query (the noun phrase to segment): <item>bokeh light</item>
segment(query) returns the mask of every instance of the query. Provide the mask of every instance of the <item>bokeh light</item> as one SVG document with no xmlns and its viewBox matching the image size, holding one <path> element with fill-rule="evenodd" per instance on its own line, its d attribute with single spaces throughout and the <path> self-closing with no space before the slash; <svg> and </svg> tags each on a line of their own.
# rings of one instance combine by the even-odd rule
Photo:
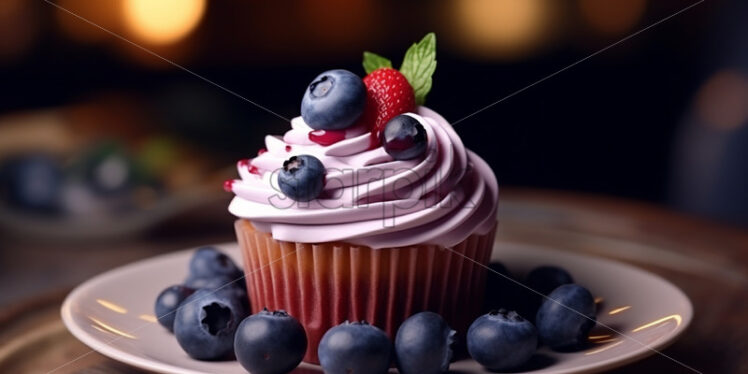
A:
<svg viewBox="0 0 748 374">
<path fill-rule="evenodd" d="M 748 76 L 736 70 L 722 70 L 711 76 L 700 89 L 696 98 L 696 109 L 697 113 L 707 126 L 727 130 L 734 129 L 748 122 Z"/>
<path fill-rule="evenodd" d="M 205 12 L 206 0 L 125 0 L 123 4 L 123 13 L 125 24 L 137 39 L 147 43 L 161 45 L 174 43 L 184 38 L 198 26 Z"/>
<path fill-rule="evenodd" d="M 118 33 L 122 30 L 121 7 L 123 0 L 92 1 L 88 0 L 59 0 L 58 5 L 66 10 L 107 30 Z M 96 43 L 104 41 L 112 37 L 111 35 L 97 27 L 65 11 L 55 9 L 54 15 L 63 33 L 68 37 L 77 42 L 86 43 Z"/>
<path fill-rule="evenodd" d="M 538 47 L 546 33 L 551 19 L 553 3 L 541 0 L 457 0 L 451 2 L 447 10 L 447 20 L 452 20 L 454 24 L 447 38 L 456 46 L 475 56 L 501 58 L 514 58 L 524 55 Z"/>
<path fill-rule="evenodd" d="M 630 30 L 638 23 L 645 11 L 647 4 L 646 0 L 580 0 L 579 5 L 581 14 L 584 20 L 595 30 L 606 35 L 618 35 Z"/>
</svg>

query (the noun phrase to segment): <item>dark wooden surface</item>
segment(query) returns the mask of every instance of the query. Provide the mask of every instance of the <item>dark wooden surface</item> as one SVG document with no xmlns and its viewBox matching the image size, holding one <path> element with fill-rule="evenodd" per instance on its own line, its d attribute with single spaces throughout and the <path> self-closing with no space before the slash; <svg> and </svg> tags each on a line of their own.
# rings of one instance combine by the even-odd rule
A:
<svg viewBox="0 0 748 374">
<path fill-rule="evenodd" d="M 704 373 L 748 373 L 748 233 L 738 228 L 731 228 L 684 216 L 642 203 L 608 198 L 555 192 L 506 189 L 501 196 L 499 239 L 505 241 L 550 245 L 556 248 L 610 258 L 633 264 L 663 276 L 685 291 L 695 306 L 695 318 L 689 330 L 674 344 L 665 350 L 666 354 Z M 115 266 L 168 251 L 207 243 L 231 240 L 231 217 L 226 216 L 226 228 L 221 223 L 202 229 L 192 227 L 189 235 L 183 234 L 185 228 L 166 230 L 138 239 L 116 241 L 105 246 L 101 243 L 73 244 L 56 243 L 34 244 L 15 242 L 3 243 L 0 267 L 3 288 L 19 287 L 22 291 L 11 292 L 0 301 L 0 373 L 28 373 L 47 372 L 56 369 L 55 373 L 122 373 L 134 370 L 91 351 L 65 331 L 59 317 L 59 305 L 69 287 L 97 273 Z M 617 373 L 691 373 L 669 360 L 656 355 L 615 371 Z"/>
</svg>

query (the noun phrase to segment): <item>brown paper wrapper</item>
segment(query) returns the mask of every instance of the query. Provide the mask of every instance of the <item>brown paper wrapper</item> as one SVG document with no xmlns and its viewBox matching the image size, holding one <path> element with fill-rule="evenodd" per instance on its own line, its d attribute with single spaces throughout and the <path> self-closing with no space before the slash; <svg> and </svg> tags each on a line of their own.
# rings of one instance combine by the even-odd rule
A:
<svg viewBox="0 0 748 374">
<path fill-rule="evenodd" d="M 328 329 L 345 321 L 365 321 L 382 329 L 393 339 L 400 324 L 411 315 L 428 309 L 442 315 L 452 328 L 464 334 L 472 321 L 480 314 L 483 303 L 486 273 L 484 268 L 463 257 L 436 245 L 421 245 L 408 247 L 377 249 L 340 242 L 313 244 L 286 242 L 273 239 L 271 234 L 258 231 L 245 219 L 236 220 L 235 226 L 242 254 L 252 312 L 256 313 L 265 308 L 272 310 L 283 309 L 300 321 L 306 331 L 309 342 L 304 362 L 318 363 L 317 348 L 322 337 Z M 488 265 L 494 240 L 495 229 L 484 235 L 474 234 L 451 249 L 483 265 Z"/>
</svg>

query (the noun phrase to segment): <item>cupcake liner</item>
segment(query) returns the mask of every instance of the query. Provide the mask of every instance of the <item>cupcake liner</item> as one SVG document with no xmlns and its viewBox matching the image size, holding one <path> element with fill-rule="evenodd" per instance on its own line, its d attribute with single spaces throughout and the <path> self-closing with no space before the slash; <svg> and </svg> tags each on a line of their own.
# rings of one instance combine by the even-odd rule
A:
<svg viewBox="0 0 748 374">
<path fill-rule="evenodd" d="M 248 220 L 236 220 L 235 227 L 242 252 L 248 290 L 253 314 L 265 308 L 273 310 L 283 309 L 300 321 L 306 331 L 309 343 L 304 362 L 318 363 L 317 348 L 322 337 L 328 329 L 345 321 L 366 321 L 382 329 L 393 339 L 400 324 L 411 315 L 428 309 L 442 315 L 453 329 L 464 335 L 472 320 L 480 314 L 484 296 L 486 270 L 474 262 L 485 265 L 489 262 L 496 228 L 483 235 L 474 234 L 452 248 L 457 254 L 436 245 L 423 245 L 395 248 L 376 249 L 339 242 L 312 244 L 277 241 L 268 233 L 257 231 Z"/>
</svg>

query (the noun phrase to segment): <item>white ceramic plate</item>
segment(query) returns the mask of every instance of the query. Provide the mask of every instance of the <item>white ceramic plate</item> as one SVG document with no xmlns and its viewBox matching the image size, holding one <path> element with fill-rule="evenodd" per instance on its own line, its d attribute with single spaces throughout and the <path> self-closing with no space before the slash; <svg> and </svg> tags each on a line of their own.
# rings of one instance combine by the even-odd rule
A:
<svg viewBox="0 0 748 374">
<path fill-rule="evenodd" d="M 598 325 L 591 333 L 592 347 L 584 351 L 572 353 L 556 353 L 542 348 L 531 366 L 531 373 L 581 373 L 596 372 L 620 366 L 655 353 L 674 341 L 688 326 L 692 317 L 692 305 L 684 293 L 667 281 L 650 273 L 616 262 L 546 248 L 510 243 L 498 243 L 494 249 L 494 259 L 502 261 L 514 274 L 523 274 L 538 265 L 552 264 L 566 268 L 579 284 L 586 286 L 601 301 L 597 320 L 626 336 L 613 333 Z M 192 249 L 141 261 L 106 272 L 82 284 L 69 295 L 62 306 L 62 319 L 71 333 L 93 349 L 111 358 L 143 369 L 167 373 L 246 373 L 237 362 L 202 362 L 191 359 L 181 350 L 173 336 L 154 321 L 153 303 L 160 290 L 185 278 Z M 485 373 L 478 364 L 469 359 L 452 363 L 451 370 L 462 373 Z M 240 263 L 238 247 L 234 244 L 217 246 Z M 312 373 L 321 372 L 314 366 L 303 364 L 297 372 Z"/>
</svg>

